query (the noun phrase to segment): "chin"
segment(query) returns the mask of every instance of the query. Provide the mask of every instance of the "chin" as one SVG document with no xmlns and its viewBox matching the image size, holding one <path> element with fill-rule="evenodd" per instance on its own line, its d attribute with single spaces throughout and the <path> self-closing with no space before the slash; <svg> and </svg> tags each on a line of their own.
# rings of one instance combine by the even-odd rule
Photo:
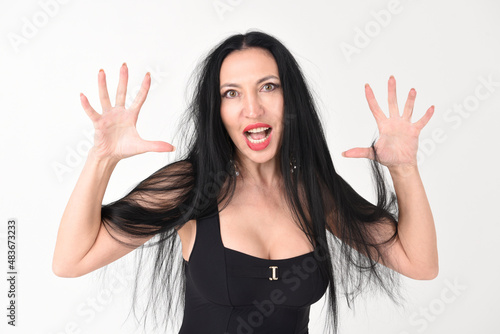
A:
<svg viewBox="0 0 500 334">
<path fill-rule="evenodd" d="M 248 152 L 242 153 L 240 152 L 241 156 L 255 163 L 266 163 L 272 160 L 278 156 L 276 150 L 272 150 L 272 149 L 266 152 L 254 152 L 246 153 Z"/>
</svg>

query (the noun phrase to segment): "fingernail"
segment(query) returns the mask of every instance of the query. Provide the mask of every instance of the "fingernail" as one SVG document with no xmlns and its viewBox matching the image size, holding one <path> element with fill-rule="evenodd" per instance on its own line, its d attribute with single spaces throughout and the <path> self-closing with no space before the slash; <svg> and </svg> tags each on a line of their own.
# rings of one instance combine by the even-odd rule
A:
<svg viewBox="0 0 500 334">
<path fill-rule="evenodd" d="M 104 71 L 105 70 L 101 69 L 100 68 L 99 73 L 104 72 Z"/>
<path fill-rule="evenodd" d="M 175 146 L 172 145 L 173 148 L 172 152 L 176 150 Z"/>
<path fill-rule="evenodd" d="M 127 66 L 126 62 L 125 62 L 121 65 L 123 66 Z"/>
</svg>

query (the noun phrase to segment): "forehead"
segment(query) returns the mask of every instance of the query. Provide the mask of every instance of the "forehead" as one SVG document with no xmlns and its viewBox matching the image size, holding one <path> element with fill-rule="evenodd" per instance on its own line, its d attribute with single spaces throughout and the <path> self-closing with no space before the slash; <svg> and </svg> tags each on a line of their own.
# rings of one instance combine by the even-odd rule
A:
<svg viewBox="0 0 500 334">
<path fill-rule="evenodd" d="M 228 82 L 235 82 L 248 80 L 259 79 L 264 75 L 268 75 L 273 74 L 279 77 L 278 68 L 275 59 L 269 51 L 259 48 L 250 48 L 248 49 L 234 51 L 225 58 L 221 66 L 220 75 L 220 80 L 221 84 Z"/>
</svg>

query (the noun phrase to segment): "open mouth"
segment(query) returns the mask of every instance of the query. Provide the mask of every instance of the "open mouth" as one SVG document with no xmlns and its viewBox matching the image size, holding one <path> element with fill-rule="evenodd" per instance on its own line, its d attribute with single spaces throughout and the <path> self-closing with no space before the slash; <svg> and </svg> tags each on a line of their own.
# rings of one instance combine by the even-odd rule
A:
<svg viewBox="0 0 500 334">
<path fill-rule="evenodd" d="M 245 132 L 244 133 L 246 137 L 251 143 L 258 144 L 263 142 L 267 140 L 272 131 L 272 128 L 268 127 L 258 127 L 260 128 L 255 128 Z"/>
</svg>

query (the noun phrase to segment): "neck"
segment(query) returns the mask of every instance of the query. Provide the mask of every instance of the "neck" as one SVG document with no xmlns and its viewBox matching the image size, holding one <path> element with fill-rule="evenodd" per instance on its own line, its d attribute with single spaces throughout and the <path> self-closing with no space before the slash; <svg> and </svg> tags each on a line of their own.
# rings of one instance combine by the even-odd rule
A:
<svg viewBox="0 0 500 334">
<path fill-rule="evenodd" d="M 245 156 L 241 156 L 237 154 L 235 159 L 236 163 L 236 167 L 245 185 L 259 187 L 257 188 L 272 189 L 278 189 L 282 183 L 282 178 L 281 174 L 279 157 L 276 156 L 265 162 L 260 163 L 252 160 Z"/>
</svg>

